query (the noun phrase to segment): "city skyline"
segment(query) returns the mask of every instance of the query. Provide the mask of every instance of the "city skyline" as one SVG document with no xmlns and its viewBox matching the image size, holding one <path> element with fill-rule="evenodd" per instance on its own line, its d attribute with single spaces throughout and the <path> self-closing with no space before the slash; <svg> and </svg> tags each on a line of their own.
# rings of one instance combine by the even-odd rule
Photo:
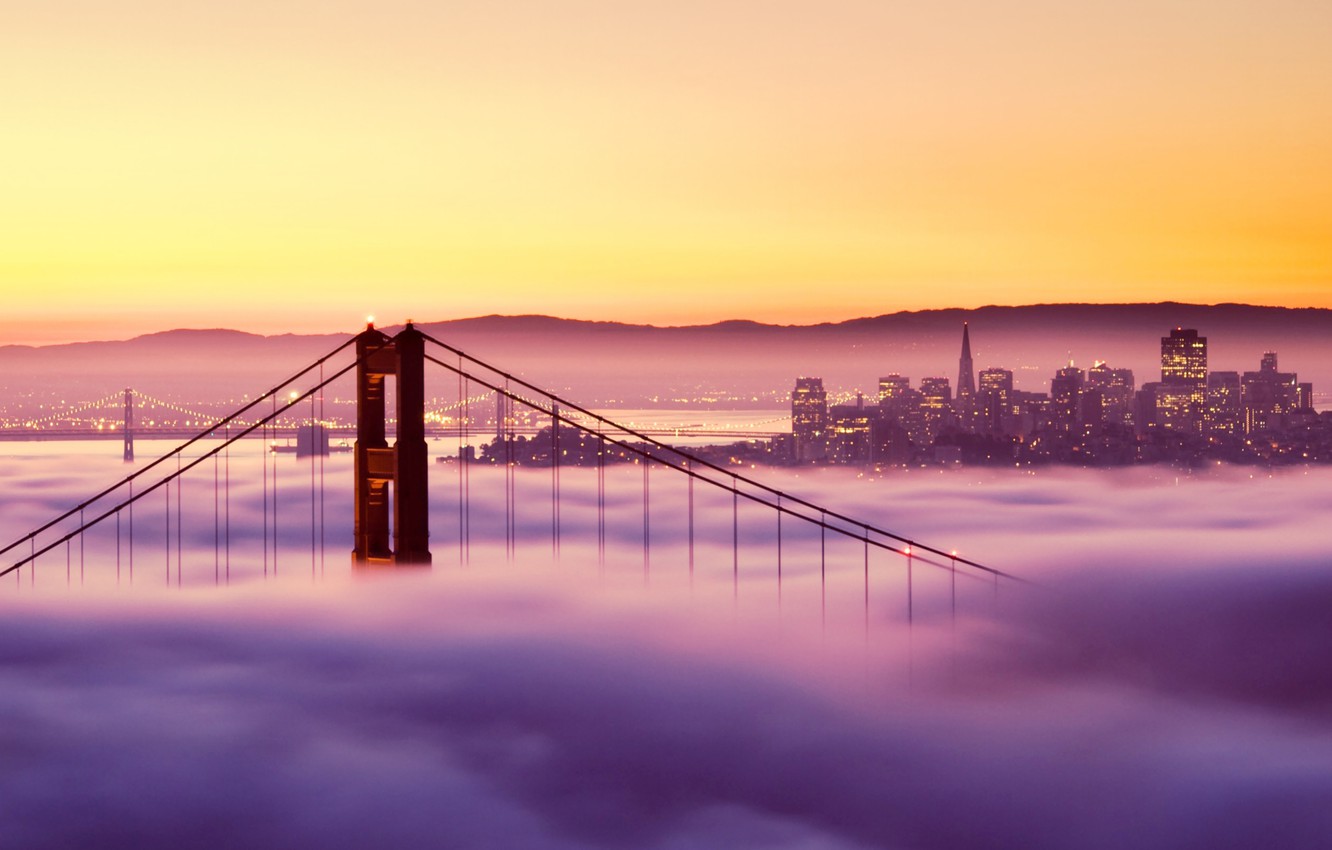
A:
<svg viewBox="0 0 1332 850">
<path fill-rule="evenodd" d="M 877 398 L 868 403 L 858 390 L 853 401 L 830 404 L 820 376 L 798 377 L 790 398 L 792 429 L 790 443 L 775 437 L 767 449 L 747 455 L 771 463 L 850 465 L 871 468 L 946 463 L 1029 464 L 1056 462 L 1103 466 L 1164 462 L 1198 465 L 1203 459 L 1247 463 L 1315 463 L 1332 461 L 1332 412 L 1320 414 L 1315 408 L 1313 383 L 1300 381 L 1296 372 L 1280 372 L 1277 351 L 1264 351 L 1255 371 L 1208 370 L 1208 339 L 1192 328 L 1174 327 L 1160 338 L 1160 380 L 1136 384 L 1133 369 L 1115 367 L 1100 359 L 1086 371 L 1070 362 L 1050 377 L 1048 393 L 1015 390 L 1012 370 L 996 365 L 982 370 L 979 390 L 975 386 L 969 322 L 962 322 L 956 396 L 947 376 L 921 376 L 919 389 L 912 388 L 910 378 L 895 372 L 879 378 Z"/>
<path fill-rule="evenodd" d="M 1010 364 L 994 360 L 976 376 L 970 322 L 962 320 L 956 385 L 935 366 L 920 374 L 918 390 L 900 370 L 880 376 L 867 404 L 862 389 L 828 391 L 822 376 L 800 376 L 789 396 L 789 432 L 765 413 L 758 426 L 745 429 L 745 443 L 698 444 L 697 437 L 727 437 L 734 425 L 645 426 L 663 436 L 687 437 L 704 455 L 725 464 L 834 464 L 879 468 L 946 463 L 1074 463 L 1103 466 L 1161 462 L 1195 464 L 1204 459 L 1248 463 L 1323 463 L 1332 458 L 1332 412 L 1318 413 L 1314 383 L 1279 369 L 1279 351 L 1263 350 L 1255 369 L 1209 369 L 1208 339 L 1194 328 L 1172 327 L 1159 340 L 1159 380 L 1144 374 L 1140 385 L 1132 368 L 1097 358 L 1090 368 L 1060 365 L 1039 390 L 1017 387 Z M 129 429 L 135 407 L 144 407 L 138 437 L 188 435 L 213 420 L 206 409 L 215 403 L 205 386 L 169 401 L 130 387 L 98 400 L 71 401 L 50 389 L 0 398 L 0 438 L 103 439 L 125 433 L 125 459 L 133 459 Z M 435 440 L 458 429 L 502 435 L 499 395 L 483 392 L 470 400 L 469 414 L 447 383 L 432 383 L 423 400 L 431 414 L 426 429 Z M 515 441 L 481 445 L 481 462 L 494 465 L 502 457 L 524 465 L 549 463 L 554 435 L 528 412 L 513 419 Z M 700 398 L 674 396 L 664 409 L 702 405 L 730 416 L 724 398 L 743 399 L 749 409 L 762 410 L 759 397 L 781 403 L 783 394 L 768 387 L 752 397 L 739 385 L 728 390 L 700 390 Z M 331 405 L 321 421 L 346 436 L 350 399 L 345 383 L 320 395 Z M 595 446 L 567 443 L 571 466 L 596 462 Z M 635 375 L 642 389 L 650 393 L 651 375 Z M 725 364 L 718 364 L 712 380 L 720 380 Z"/>
</svg>

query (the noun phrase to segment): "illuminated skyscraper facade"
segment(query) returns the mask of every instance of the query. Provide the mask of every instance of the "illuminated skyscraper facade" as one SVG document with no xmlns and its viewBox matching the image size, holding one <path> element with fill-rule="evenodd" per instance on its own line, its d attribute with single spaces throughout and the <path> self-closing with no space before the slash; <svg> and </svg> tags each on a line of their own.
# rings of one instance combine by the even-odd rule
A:
<svg viewBox="0 0 1332 850">
<path fill-rule="evenodd" d="M 1243 373 L 1241 391 L 1244 429 L 1245 433 L 1268 430 L 1283 425 L 1287 414 L 1300 406 L 1298 377 L 1296 373 L 1283 373 L 1278 370 L 1278 358 L 1276 352 L 1266 352 L 1262 357 L 1259 371 Z"/>
<path fill-rule="evenodd" d="M 1132 369 L 1117 369 L 1108 367 L 1103 361 L 1097 361 L 1086 375 L 1088 387 L 1099 391 L 1101 410 L 1097 419 L 1106 424 L 1117 425 L 1130 425 L 1133 421 L 1133 402 L 1135 390 L 1135 381 Z"/>
<path fill-rule="evenodd" d="M 1051 382 L 1049 416 L 1051 429 L 1065 433 L 1076 433 L 1081 419 L 1081 400 L 1085 379 L 1083 370 L 1071 365 L 1058 371 Z"/>
<path fill-rule="evenodd" d="M 1241 383 L 1239 372 L 1233 371 L 1213 371 L 1208 374 L 1206 394 L 1205 429 L 1209 434 L 1236 434 L 1242 431 Z"/>
<path fill-rule="evenodd" d="M 829 408 L 827 436 L 827 458 L 830 463 L 845 464 L 864 464 L 871 460 L 871 428 L 873 420 L 877 419 L 877 408 L 865 406 L 863 397 L 858 394 L 856 403 L 847 405 L 835 405 Z"/>
<path fill-rule="evenodd" d="M 1011 370 L 999 368 L 990 368 L 981 371 L 979 375 L 979 386 L 975 402 L 976 414 L 975 418 L 976 428 L 979 432 L 989 434 L 1002 434 L 1011 433 L 1016 430 L 1013 423 L 1014 413 L 1012 401 L 1013 387 L 1013 374 Z"/>
<path fill-rule="evenodd" d="M 796 462 L 810 462 L 824 459 L 827 455 L 828 406 L 826 393 L 821 377 L 799 377 L 791 396 L 792 412 L 792 429 Z"/>
<path fill-rule="evenodd" d="M 921 400 L 920 404 L 922 423 L 922 432 L 916 442 L 920 445 L 930 445 L 944 428 L 952 424 L 953 420 L 952 396 L 949 379 L 942 377 L 926 377 L 921 380 L 920 388 Z"/>
<path fill-rule="evenodd" d="M 1161 356 L 1162 372 L 1160 385 L 1156 394 L 1156 426 L 1164 429 L 1201 434 L 1205 419 L 1207 364 L 1207 340 L 1192 329 L 1174 328 L 1169 336 L 1161 338 Z"/>
<path fill-rule="evenodd" d="M 896 413 L 902 399 L 910 388 L 910 382 L 908 378 L 895 373 L 879 378 L 879 393 L 878 397 L 880 408 L 889 413 Z"/>
</svg>

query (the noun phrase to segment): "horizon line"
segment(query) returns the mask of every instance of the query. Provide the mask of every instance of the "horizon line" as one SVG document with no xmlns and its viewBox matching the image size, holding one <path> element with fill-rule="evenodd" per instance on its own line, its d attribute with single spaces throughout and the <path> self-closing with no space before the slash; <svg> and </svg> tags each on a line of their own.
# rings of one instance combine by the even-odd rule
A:
<svg viewBox="0 0 1332 850">
<path fill-rule="evenodd" d="M 1046 308 L 1125 308 L 1174 307 L 1188 309 L 1244 308 L 1249 309 L 1300 312 L 1332 312 L 1332 307 L 1296 306 L 1237 302 L 1229 301 L 1214 304 L 1168 300 L 1160 301 L 1116 302 L 1067 301 L 1020 304 L 988 304 L 976 307 L 940 307 L 897 311 L 800 324 L 772 322 L 736 317 L 689 324 L 658 324 L 611 319 L 589 319 L 541 313 L 492 313 L 421 321 L 410 318 L 384 324 L 371 321 L 380 330 L 400 327 L 409 322 L 422 326 L 463 323 L 487 320 L 543 320 L 575 324 L 661 330 L 686 330 L 715 328 L 726 325 L 747 325 L 777 329 L 802 329 L 825 328 L 892 317 L 949 313 L 966 314 L 995 310 L 1016 310 Z M 359 322 L 355 330 L 336 330 L 305 332 L 285 332 L 268 334 L 236 327 L 204 327 L 178 326 L 116 338 L 71 339 L 41 343 L 0 343 L 0 349 L 11 348 L 39 349 L 75 345 L 123 343 L 176 333 L 227 333 L 270 339 L 289 337 L 308 338 L 353 335 L 364 328 Z"/>
</svg>

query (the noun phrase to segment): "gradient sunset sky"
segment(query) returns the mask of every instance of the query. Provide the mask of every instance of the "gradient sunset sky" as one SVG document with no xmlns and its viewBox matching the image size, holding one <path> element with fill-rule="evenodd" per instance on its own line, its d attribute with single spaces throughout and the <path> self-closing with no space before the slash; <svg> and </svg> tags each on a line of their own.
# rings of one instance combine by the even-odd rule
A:
<svg viewBox="0 0 1332 850">
<path fill-rule="evenodd" d="M 611 2 L 412 2 L 408 0 L 51 2 L 0 5 L 0 175 L 0 343 L 123 337 L 173 327 L 234 327 L 261 332 L 354 330 L 369 312 L 387 322 L 513 312 L 676 324 L 740 317 L 799 323 L 922 308 L 1063 301 L 1179 300 L 1332 307 L 1332 4 L 1313 0 L 1101 2 Z"/>
</svg>

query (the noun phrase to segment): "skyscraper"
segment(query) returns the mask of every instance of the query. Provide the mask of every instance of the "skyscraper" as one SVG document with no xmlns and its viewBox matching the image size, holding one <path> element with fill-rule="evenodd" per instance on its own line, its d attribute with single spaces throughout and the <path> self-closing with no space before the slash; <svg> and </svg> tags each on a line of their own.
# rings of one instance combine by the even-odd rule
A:
<svg viewBox="0 0 1332 850">
<path fill-rule="evenodd" d="M 1112 369 L 1102 361 L 1097 361 L 1087 373 L 1087 386 L 1099 390 L 1101 394 L 1101 413 L 1099 417 L 1106 424 L 1123 425 L 1133 421 L 1133 402 L 1135 387 L 1134 375 L 1131 369 Z"/>
<path fill-rule="evenodd" d="M 1053 430 L 1066 433 L 1076 433 L 1081 419 L 1081 400 L 1085 382 L 1085 376 L 1082 369 L 1071 365 L 1059 370 L 1051 382 L 1050 405 L 1050 423 Z"/>
<path fill-rule="evenodd" d="M 931 445 L 941 431 L 953 424 L 953 408 L 949 380 L 944 377 L 924 377 L 920 381 L 921 405 L 921 414 L 923 422 L 922 439 L 916 441 L 921 445 Z"/>
<path fill-rule="evenodd" d="M 808 462 L 823 459 L 827 454 L 827 435 L 828 415 L 827 398 L 821 377 L 799 377 L 791 396 L 792 410 L 792 427 L 796 462 Z"/>
<path fill-rule="evenodd" d="M 1241 381 L 1241 398 L 1243 423 L 1245 433 L 1280 427 L 1285 423 L 1285 415 L 1299 406 L 1299 388 L 1297 373 L 1283 373 L 1278 370 L 1278 358 L 1276 352 L 1267 352 L 1262 356 L 1259 372 L 1244 372 Z"/>
<path fill-rule="evenodd" d="M 1207 359 L 1207 340 L 1192 329 L 1174 328 L 1169 336 L 1161 338 L 1162 377 L 1156 396 L 1156 422 L 1158 427 L 1201 434 L 1203 428 L 1206 397 Z"/>
<path fill-rule="evenodd" d="M 964 322 L 961 352 L 959 363 L 959 375 L 957 385 L 957 397 L 960 402 L 963 398 L 970 399 L 975 393 L 976 389 L 974 376 L 973 361 L 970 344 L 968 323 Z"/>
<path fill-rule="evenodd" d="M 976 389 L 973 362 L 969 337 L 968 323 L 964 322 L 961 352 L 959 360 L 959 368 L 955 409 L 959 426 L 966 431 L 973 432 L 977 430 L 977 418 Z"/>
<path fill-rule="evenodd" d="M 878 398 L 880 406 L 886 411 L 895 415 L 898 413 L 897 407 L 905 393 L 910 389 L 909 379 L 898 374 L 895 373 L 879 378 L 879 394 Z"/>
<path fill-rule="evenodd" d="M 1213 371 L 1208 374 L 1206 394 L 1205 429 L 1211 434 L 1236 434 L 1242 432 L 1241 382 L 1239 373 L 1234 371 Z"/>
<path fill-rule="evenodd" d="M 981 433 L 996 434 L 1009 433 L 1013 428 L 1011 424 L 1013 413 L 1011 401 L 1013 390 L 1013 374 L 1011 370 L 999 368 L 990 368 L 979 372 L 979 385 L 974 407 L 976 412 L 974 419 L 975 429 Z"/>
<path fill-rule="evenodd" d="M 1161 338 L 1161 355 L 1162 373 L 1161 382 L 1167 384 L 1180 384 L 1205 385 L 1207 370 L 1207 338 L 1198 336 L 1196 329 L 1174 328 L 1169 336 Z"/>
</svg>

